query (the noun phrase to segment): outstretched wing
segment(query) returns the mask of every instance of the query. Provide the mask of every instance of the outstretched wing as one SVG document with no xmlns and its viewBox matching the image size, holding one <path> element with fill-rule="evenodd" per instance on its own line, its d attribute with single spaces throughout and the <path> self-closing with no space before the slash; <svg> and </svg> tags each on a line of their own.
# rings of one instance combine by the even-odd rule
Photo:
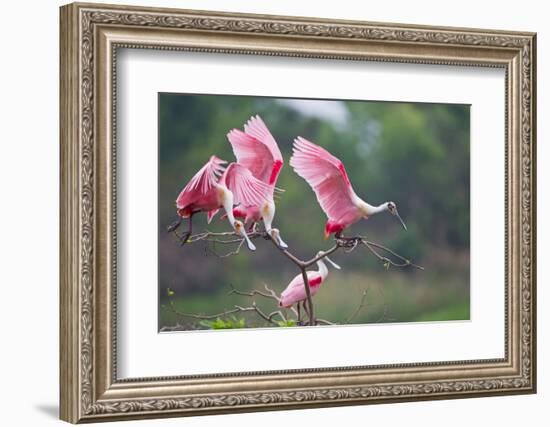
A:
<svg viewBox="0 0 550 427">
<path fill-rule="evenodd" d="M 256 178 L 274 187 L 283 164 L 283 159 L 277 143 L 260 116 L 257 115 L 250 118 L 248 122 L 244 125 L 244 132 L 237 129 L 231 130 L 227 135 L 228 139 L 232 146 L 233 150 L 238 162 L 249 169 Z"/>
<path fill-rule="evenodd" d="M 211 156 L 209 160 L 192 178 L 181 192 L 176 200 L 176 205 L 179 210 L 187 206 L 206 194 L 215 186 L 220 176 L 224 171 L 224 166 L 222 166 L 228 162 L 222 160 L 215 156 Z"/>
<path fill-rule="evenodd" d="M 298 175 L 305 179 L 314 191 L 318 201 L 326 215 L 331 220 L 336 221 L 357 210 L 354 201 L 355 194 L 350 182 L 343 164 L 340 160 L 321 147 L 301 137 L 297 137 L 294 141 L 293 154 L 290 160 L 290 164 L 294 169 Z"/>
<path fill-rule="evenodd" d="M 267 184 L 254 177 L 250 170 L 238 163 L 231 163 L 226 169 L 222 178 L 226 185 L 232 192 L 234 197 L 233 201 L 235 205 L 252 206 L 257 206 L 262 204 L 268 197 L 270 190 L 270 186 Z"/>
</svg>

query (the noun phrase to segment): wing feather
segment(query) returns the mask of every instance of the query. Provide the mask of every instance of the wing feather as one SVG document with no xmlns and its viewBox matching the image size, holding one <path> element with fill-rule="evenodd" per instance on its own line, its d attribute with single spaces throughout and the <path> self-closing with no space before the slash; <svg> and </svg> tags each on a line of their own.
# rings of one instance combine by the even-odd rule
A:
<svg viewBox="0 0 550 427">
<path fill-rule="evenodd" d="M 275 185 L 279 174 L 283 164 L 283 158 L 276 141 L 259 115 L 250 118 L 248 122 L 244 125 L 244 132 L 238 129 L 231 130 L 227 135 L 227 137 L 232 146 L 233 150 L 238 162 L 248 168 L 256 178 L 270 185 Z"/>
<path fill-rule="evenodd" d="M 235 205 L 252 206 L 259 206 L 268 198 L 271 189 L 269 185 L 254 177 L 250 170 L 238 163 L 231 163 L 226 169 L 222 178 L 224 180 L 225 184 L 233 193 Z"/>
<path fill-rule="evenodd" d="M 322 209 L 330 220 L 336 221 L 356 212 L 357 208 L 354 202 L 356 197 L 343 164 L 340 160 L 321 147 L 301 137 L 297 137 L 294 142 L 293 154 L 289 162 L 298 175 L 305 179 L 313 190 Z"/>
<path fill-rule="evenodd" d="M 189 205 L 210 191 L 215 185 L 225 169 L 223 165 L 227 162 L 215 156 L 211 156 L 209 160 L 191 179 L 178 196 L 176 200 L 176 205 L 179 210 Z"/>
</svg>

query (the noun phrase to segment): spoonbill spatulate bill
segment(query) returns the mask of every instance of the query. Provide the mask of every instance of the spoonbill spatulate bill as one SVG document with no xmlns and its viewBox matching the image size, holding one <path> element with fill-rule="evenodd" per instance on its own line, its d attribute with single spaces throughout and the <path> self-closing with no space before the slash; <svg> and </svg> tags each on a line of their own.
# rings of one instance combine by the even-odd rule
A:
<svg viewBox="0 0 550 427">
<path fill-rule="evenodd" d="M 372 205 L 358 197 L 353 189 L 343 164 L 340 160 L 323 148 L 301 137 L 294 139 L 293 154 L 290 160 L 290 164 L 298 175 L 305 179 L 315 193 L 319 203 L 328 218 L 325 228 L 325 237 L 328 238 L 333 232 L 337 237 L 341 237 L 343 230 L 361 219 L 366 219 L 378 213 L 388 211 L 399 220 L 406 231 L 406 226 L 399 214 L 395 203 L 390 201 L 377 206 Z"/>
<path fill-rule="evenodd" d="M 289 308 L 295 304 L 297 304 L 298 316 L 298 321 L 300 321 L 300 304 L 302 304 L 307 313 L 307 308 L 306 303 L 307 297 L 302 274 L 299 274 L 293 278 L 286 288 L 281 294 L 279 300 L 279 306 L 285 308 Z M 306 271 L 311 295 L 312 297 L 318 292 L 321 285 L 324 282 L 328 275 L 328 269 L 324 261 L 325 259 L 336 268 L 340 269 L 342 268 L 325 256 L 317 261 L 318 271 Z M 317 257 L 324 255 L 324 252 L 321 251 L 316 254 Z"/>
<path fill-rule="evenodd" d="M 180 218 L 169 227 L 167 231 L 174 231 L 181 223 L 183 218 L 189 218 L 189 227 L 182 240 L 182 244 L 186 243 L 192 233 L 192 216 L 200 212 L 206 212 L 209 224 L 221 207 L 225 210 L 229 223 L 237 235 L 245 238 L 249 249 L 254 251 L 256 248 L 247 235 L 244 225 L 240 220 L 236 220 L 233 215 L 233 207 L 238 204 L 249 205 L 259 204 L 266 198 L 270 187 L 254 177 L 248 169 L 242 165 L 236 163 L 232 163 L 224 167 L 227 162 L 212 155 L 209 160 L 193 177 L 180 193 L 176 200 L 177 213 Z"/>
<path fill-rule="evenodd" d="M 283 249 L 288 247 L 281 238 L 278 230 L 271 228 L 275 213 L 274 193 L 278 177 L 283 166 L 283 158 L 277 143 L 275 139 L 260 116 L 256 115 L 250 118 L 244 126 L 244 132 L 238 129 L 232 129 L 227 135 L 238 163 L 249 169 L 254 177 L 266 184 L 269 188 L 267 196 L 261 203 L 249 205 L 243 204 L 235 208 L 233 212 L 236 217 L 244 218 L 245 225 L 250 220 L 253 225 L 261 219 L 264 223 L 265 229 L 278 243 Z"/>
</svg>

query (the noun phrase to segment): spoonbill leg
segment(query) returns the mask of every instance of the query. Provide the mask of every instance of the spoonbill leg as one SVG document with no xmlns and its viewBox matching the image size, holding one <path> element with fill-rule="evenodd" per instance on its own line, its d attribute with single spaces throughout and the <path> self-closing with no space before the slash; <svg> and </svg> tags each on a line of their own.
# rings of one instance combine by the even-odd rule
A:
<svg viewBox="0 0 550 427">
<path fill-rule="evenodd" d="M 310 316 L 309 311 L 307 305 L 307 300 L 303 300 L 302 302 L 304 311 L 309 319 Z"/>
<path fill-rule="evenodd" d="M 167 227 L 167 232 L 173 232 L 181 225 L 183 217 L 182 219 L 181 215 L 179 218 Z"/>
<path fill-rule="evenodd" d="M 192 219 L 193 215 L 192 213 L 189 217 L 189 223 L 188 230 L 180 236 L 180 245 L 182 246 L 186 244 L 190 237 L 192 233 Z"/>
</svg>

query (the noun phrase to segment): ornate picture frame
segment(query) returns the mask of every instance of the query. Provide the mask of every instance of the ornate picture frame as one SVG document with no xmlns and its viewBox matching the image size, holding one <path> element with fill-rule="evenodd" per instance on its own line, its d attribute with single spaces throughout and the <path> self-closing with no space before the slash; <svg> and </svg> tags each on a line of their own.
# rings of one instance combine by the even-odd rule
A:
<svg viewBox="0 0 550 427">
<path fill-rule="evenodd" d="M 536 127 L 536 34 L 530 33 L 314 19 L 76 3 L 61 7 L 60 120 L 61 153 L 60 258 L 60 418 L 71 423 L 252 411 L 528 393 L 536 392 Z M 116 61 L 118 48 L 176 50 L 220 53 L 426 64 L 497 67 L 505 70 L 506 139 L 505 168 L 506 208 L 505 213 L 505 358 L 499 359 L 283 371 L 117 380 L 116 336 L 116 149 Z"/>
</svg>

